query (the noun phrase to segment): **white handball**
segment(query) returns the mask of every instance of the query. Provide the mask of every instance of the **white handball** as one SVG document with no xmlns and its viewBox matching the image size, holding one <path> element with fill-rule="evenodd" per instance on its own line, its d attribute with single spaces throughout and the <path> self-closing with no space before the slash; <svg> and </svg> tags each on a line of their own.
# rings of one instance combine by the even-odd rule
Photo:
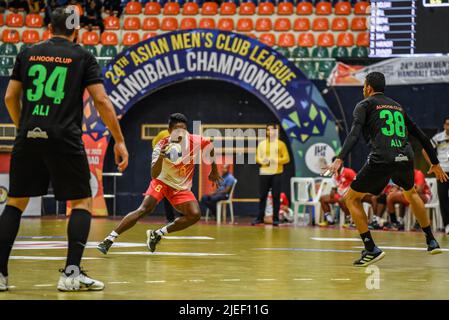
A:
<svg viewBox="0 0 449 320">
<path fill-rule="evenodd" d="M 178 143 L 169 143 L 169 144 L 166 149 L 165 155 L 167 159 L 171 162 L 176 165 L 180 164 L 182 161 L 182 148 L 180 144 Z"/>
</svg>

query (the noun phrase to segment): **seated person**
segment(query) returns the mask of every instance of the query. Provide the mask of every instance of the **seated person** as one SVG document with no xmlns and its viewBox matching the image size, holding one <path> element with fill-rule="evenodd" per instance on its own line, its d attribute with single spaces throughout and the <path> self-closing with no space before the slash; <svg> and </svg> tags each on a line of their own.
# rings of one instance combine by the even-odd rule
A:
<svg viewBox="0 0 449 320">
<path fill-rule="evenodd" d="M 236 180 L 234 176 L 229 172 L 229 165 L 225 163 L 222 167 L 222 177 L 223 181 L 214 193 L 209 195 L 204 195 L 201 200 L 201 204 L 209 209 L 212 215 L 216 217 L 216 205 L 219 201 L 228 199 L 231 190 L 233 185 Z"/>
<path fill-rule="evenodd" d="M 289 223 L 293 222 L 293 211 L 289 206 L 289 201 L 286 194 L 283 191 L 280 196 L 280 200 L 279 221 L 282 223 Z M 271 193 L 270 193 L 267 198 L 267 203 L 265 211 L 264 223 L 267 224 L 272 224 L 273 222 L 273 206 L 272 197 Z"/>
<path fill-rule="evenodd" d="M 396 185 L 390 180 L 389 184 L 385 187 L 381 194 L 377 196 L 372 195 L 372 203 L 373 211 L 374 215 L 373 215 L 371 223 L 369 225 L 369 230 L 379 230 L 383 229 L 384 224 L 387 224 L 387 220 L 383 218 L 384 213 L 386 209 L 387 197 L 389 193 L 398 189 Z"/>
</svg>

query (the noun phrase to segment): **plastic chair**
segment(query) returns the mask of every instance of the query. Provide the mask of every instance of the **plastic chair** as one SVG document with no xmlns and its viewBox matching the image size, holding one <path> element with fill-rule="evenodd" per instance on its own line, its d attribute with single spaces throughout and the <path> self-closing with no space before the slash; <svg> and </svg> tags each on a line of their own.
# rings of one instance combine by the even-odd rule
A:
<svg viewBox="0 0 449 320">
<path fill-rule="evenodd" d="M 237 26 L 236 30 L 240 32 L 245 32 L 252 31 L 254 28 L 252 19 L 248 18 L 240 18 L 237 22 Z"/>
<path fill-rule="evenodd" d="M 155 17 L 145 17 L 143 21 L 142 29 L 147 31 L 151 31 L 158 30 L 160 27 L 159 19 Z"/>
<path fill-rule="evenodd" d="M 36 43 L 40 41 L 40 37 L 38 31 L 34 30 L 25 30 L 22 35 L 22 41 L 27 44 L 32 44 Z"/>
<path fill-rule="evenodd" d="M 180 29 L 183 30 L 193 29 L 197 28 L 197 23 L 195 19 L 193 18 L 184 18 L 181 20 Z"/>
<path fill-rule="evenodd" d="M 140 2 L 136 1 L 130 1 L 132 2 L 128 2 L 125 7 L 125 14 L 135 15 L 136 14 L 140 14 L 142 11 L 142 5 Z"/>
<path fill-rule="evenodd" d="M 312 26 L 312 30 L 320 32 L 321 31 L 328 31 L 329 29 L 329 22 L 327 18 L 323 17 L 318 17 L 313 20 Z"/>
<path fill-rule="evenodd" d="M 92 45 L 94 46 L 99 44 L 100 42 L 100 37 L 98 33 L 93 31 L 87 31 L 82 34 L 82 44 L 87 45 Z"/>
<path fill-rule="evenodd" d="M 351 3 L 346 1 L 339 1 L 341 2 L 337 2 L 334 7 L 334 13 L 337 15 L 350 15 L 351 13 L 352 8 L 351 7 Z"/>
<path fill-rule="evenodd" d="M 230 18 L 221 18 L 218 22 L 217 28 L 220 30 L 227 31 L 232 31 L 234 28 L 234 20 Z"/>
<path fill-rule="evenodd" d="M 332 12 L 332 3 L 323 1 L 321 2 L 316 3 L 315 8 L 315 14 L 318 15 L 330 15 Z"/>
<path fill-rule="evenodd" d="M 167 18 L 163 18 L 161 25 L 161 29 L 164 31 L 174 31 L 174 30 L 178 29 L 178 21 L 176 18 L 168 17 Z"/>
<path fill-rule="evenodd" d="M 312 3 L 308 2 L 301 2 L 297 4 L 296 11 L 297 15 L 312 15 L 313 11 L 313 7 Z"/>
<path fill-rule="evenodd" d="M 182 15 L 197 15 L 199 11 L 199 8 L 197 3 L 195 2 L 187 2 L 189 3 L 185 3 L 182 10 Z"/>
<path fill-rule="evenodd" d="M 349 26 L 349 23 L 346 17 L 337 17 L 332 20 L 332 24 L 331 27 L 332 31 L 347 31 Z"/>
<path fill-rule="evenodd" d="M 357 35 L 356 45 L 360 47 L 369 47 L 369 33 L 367 32 L 362 32 Z"/>
<path fill-rule="evenodd" d="M 260 32 L 267 31 L 271 31 L 272 29 L 272 20 L 269 18 L 258 18 L 256 21 L 256 23 L 255 30 Z"/>
<path fill-rule="evenodd" d="M 282 33 L 279 37 L 278 43 L 277 44 L 282 47 L 293 47 L 295 44 L 295 37 L 293 33 Z"/>
<path fill-rule="evenodd" d="M 220 15 L 235 15 L 236 13 L 236 4 L 232 2 L 223 2 L 220 7 Z"/>
<path fill-rule="evenodd" d="M 235 188 L 237 184 L 237 178 L 234 182 L 233 186 L 231 188 L 228 199 L 219 201 L 216 205 L 217 219 L 217 224 L 221 224 L 222 213 L 223 215 L 223 221 L 226 222 L 227 209 L 226 205 L 227 206 L 228 204 L 230 209 L 231 223 L 234 223 L 234 219 L 233 202 Z M 209 216 L 209 208 L 206 212 L 206 216 L 205 219 L 207 223 Z"/>
<path fill-rule="evenodd" d="M 302 47 L 313 47 L 315 44 L 315 39 L 313 34 L 311 33 L 301 33 L 298 38 L 298 45 Z"/>
<path fill-rule="evenodd" d="M 215 23 L 214 19 L 210 18 L 202 18 L 199 22 L 199 28 L 208 29 L 215 29 Z"/>
<path fill-rule="evenodd" d="M 296 31 L 306 31 L 310 30 L 310 20 L 307 18 L 298 18 L 294 21 L 293 30 Z"/>
<path fill-rule="evenodd" d="M 117 17 L 113 16 L 109 16 L 105 18 L 104 21 L 105 30 L 119 30 L 120 28 L 120 19 Z"/>
<path fill-rule="evenodd" d="M 290 19 L 286 18 L 279 18 L 275 20 L 274 30 L 277 31 L 287 31 L 291 30 L 291 23 Z"/>
<path fill-rule="evenodd" d="M 257 9 L 257 14 L 260 15 L 273 15 L 275 10 L 273 3 L 269 2 L 260 2 Z"/>
<path fill-rule="evenodd" d="M 359 2 L 355 3 L 354 8 L 354 14 L 359 15 L 366 15 L 370 14 L 368 12 L 369 3 L 364 1 Z"/>
<path fill-rule="evenodd" d="M 140 19 L 137 17 L 125 17 L 124 22 L 123 29 L 126 30 L 139 30 L 140 28 Z"/>
<path fill-rule="evenodd" d="M 163 15 L 178 15 L 180 12 L 180 7 L 178 3 L 176 2 L 169 2 L 165 4 L 163 10 Z"/>
<path fill-rule="evenodd" d="M 41 15 L 37 14 L 28 14 L 26 17 L 25 21 L 25 25 L 30 28 L 41 28 L 43 25 L 43 18 Z"/>
<path fill-rule="evenodd" d="M 294 11 L 294 8 L 292 3 L 290 2 L 280 2 L 277 7 L 277 14 L 280 15 L 293 15 Z"/>
<path fill-rule="evenodd" d="M 276 38 L 274 34 L 272 33 L 264 33 L 259 36 L 259 41 L 269 46 L 273 46 L 276 42 Z"/>
<path fill-rule="evenodd" d="M 354 17 L 351 22 L 351 30 L 354 31 L 366 31 L 367 29 L 367 19 L 364 17 Z"/>
<path fill-rule="evenodd" d="M 218 4 L 215 2 L 205 2 L 202 7 L 201 10 L 201 15 L 208 15 L 208 16 L 212 15 L 216 15 L 218 12 Z"/>
<path fill-rule="evenodd" d="M 116 33 L 112 32 L 103 32 L 101 35 L 100 40 L 102 45 L 105 46 L 113 46 L 118 45 L 118 37 Z"/>
<path fill-rule="evenodd" d="M 368 57 L 368 51 L 367 47 L 354 47 L 351 52 L 351 57 L 356 58 L 364 58 Z"/>
<path fill-rule="evenodd" d="M 159 15 L 161 12 L 161 5 L 157 2 L 149 2 L 145 4 L 144 13 L 146 15 Z"/>
<path fill-rule="evenodd" d="M 24 19 L 22 14 L 16 13 L 9 13 L 6 17 L 6 23 L 7 27 L 19 28 L 24 26 Z"/>
<path fill-rule="evenodd" d="M 239 9 L 239 15 L 254 15 L 256 11 L 256 7 L 254 3 L 250 2 L 244 2 L 246 3 L 241 3 Z"/>
<path fill-rule="evenodd" d="M 135 32 L 127 32 L 123 34 L 122 45 L 127 46 L 131 46 L 136 44 L 140 41 L 140 37 L 139 33 Z"/>
<path fill-rule="evenodd" d="M 337 46 L 342 47 L 350 47 L 354 46 L 354 37 L 352 33 L 340 33 L 337 38 Z"/>
</svg>

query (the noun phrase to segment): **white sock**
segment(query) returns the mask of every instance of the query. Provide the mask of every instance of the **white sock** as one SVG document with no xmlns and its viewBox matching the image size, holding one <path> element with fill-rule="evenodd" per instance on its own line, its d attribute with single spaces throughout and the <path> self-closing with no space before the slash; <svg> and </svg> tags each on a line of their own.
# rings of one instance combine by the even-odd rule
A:
<svg viewBox="0 0 449 320">
<path fill-rule="evenodd" d="M 329 223 L 332 224 L 333 222 L 333 218 L 331 214 L 329 213 L 324 213 L 325 220 Z"/>
<path fill-rule="evenodd" d="M 167 234 L 168 234 L 167 226 L 165 226 L 155 231 L 155 233 L 161 236 L 163 236 Z"/>
<path fill-rule="evenodd" d="M 402 217 L 398 217 L 398 222 L 401 224 L 403 224 L 403 218 Z"/>
<path fill-rule="evenodd" d="M 119 235 L 114 231 L 112 231 L 106 239 L 111 241 L 114 242 Z"/>
</svg>

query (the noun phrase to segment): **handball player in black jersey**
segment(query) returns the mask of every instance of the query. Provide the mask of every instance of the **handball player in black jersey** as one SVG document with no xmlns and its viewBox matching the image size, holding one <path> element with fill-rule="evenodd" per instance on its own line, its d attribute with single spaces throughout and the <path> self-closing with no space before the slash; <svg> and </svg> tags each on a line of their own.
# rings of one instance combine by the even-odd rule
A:
<svg viewBox="0 0 449 320">
<path fill-rule="evenodd" d="M 343 162 L 362 134 L 372 148 L 367 161 L 354 180 L 344 198 L 365 247 L 359 260 L 354 261 L 354 266 L 364 267 L 383 258 L 385 253 L 376 246 L 368 228 L 368 220 L 360 200 L 367 194 L 379 195 L 388 183 L 390 179 L 404 190 L 404 194 L 426 237 L 427 249 L 430 254 L 437 254 L 442 252 L 432 233 L 429 219 L 423 202 L 414 187 L 414 169 L 413 162 L 414 154 L 409 139 L 409 135 L 416 137 L 428 154 L 432 164 L 428 173 L 433 173 L 439 181 L 445 181 L 449 179 L 440 166 L 435 152 L 430 141 L 411 119 L 399 103 L 384 95 L 385 81 L 384 74 L 374 71 L 366 76 L 363 91 L 365 99 L 358 103 L 354 111 L 352 128 L 344 143 L 341 151 L 334 162 L 328 167 L 329 173 L 337 173 Z"/>
<path fill-rule="evenodd" d="M 90 172 L 82 140 L 83 96 L 85 88 L 89 92 L 102 119 L 109 129 L 115 141 L 114 152 L 119 171 L 125 170 L 128 163 L 128 154 L 120 127 L 113 107 L 105 91 L 100 68 L 94 56 L 74 42 L 79 31 L 74 18 L 75 10 L 69 7 L 55 9 L 52 14 L 50 28 L 53 37 L 46 41 L 40 42 L 18 54 L 5 96 L 5 104 L 17 130 L 17 135 L 12 152 L 10 168 L 10 183 L 7 204 L 0 218 L 0 291 L 6 291 L 8 287 L 8 261 L 11 250 L 19 229 L 21 214 L 26 208 L 30 197 L 46 195 L 51 181 L 56 200 L 69 201 L 72 209 L 67 231 L 68 237 L 68 249 L 66 266 L 61 272 L 57 288 L 61 291 L 102 290 L 105 286 L 102 282 L 89 278 L 79 267 L 90 229 L 92 204 L 90 184 Z"/>
</svg>

